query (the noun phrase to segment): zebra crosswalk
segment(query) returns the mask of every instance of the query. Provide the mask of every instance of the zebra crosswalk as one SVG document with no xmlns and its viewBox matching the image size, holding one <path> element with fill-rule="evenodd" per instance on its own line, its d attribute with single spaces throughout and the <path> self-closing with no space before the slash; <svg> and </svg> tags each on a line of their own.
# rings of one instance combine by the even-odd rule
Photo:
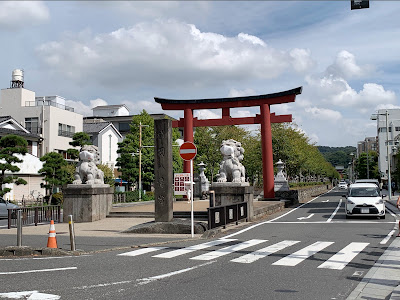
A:
<svg viewBox="0 0 400 300">
<path fill-rule="evenodd" d="M 162 258 L 166 259 L 186 255 L 213 247 L 222 247 L 217 250 L 211 251 L 188 258 L 194 260 L 208 261 L 253 247 L 267 243 L 268 240 L 253 239 L 247 241 L 239 242 L 235 239 L 219 239 L 213 241 L 191 246 L 185 248 L 172 250 L 151 256 L 157 258 Z M 370 243 L 352 242 L 334 254 L 324 262 L 317 267 L 323 269 L 341 270 L 369 245 Z M 294 267 L 321 251 L 327 249 L 335 243 L 328 241 L 317 241 L 277 260 L 271 265 L 279 266 Z M 233 259 L 229 261 L 236 263 L 244 263 L 249 264 L 295 245 L 300 245 L 302 241 L 289 240 L 285 240 L 248 253 Z M 120 256 L 135 256 L 153 253 L 159 251 L 168 250 L 168 247 L 149 247 L 118 254 Z M 223 247 L 222 246 L 230 242 L 229 246 Z"/>
</svg>

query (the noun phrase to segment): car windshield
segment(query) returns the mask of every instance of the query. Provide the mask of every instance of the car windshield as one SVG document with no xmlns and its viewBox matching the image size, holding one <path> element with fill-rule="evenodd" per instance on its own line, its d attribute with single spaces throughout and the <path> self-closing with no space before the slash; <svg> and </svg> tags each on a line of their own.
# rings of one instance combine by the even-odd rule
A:
<svg viewBox="0 0 400 300">
<path fill-rule="evenodd" d="M 361 188 L 352 188 L 350 192 L 349 196 L 354 197 L 377 197 L 379 196 L 379 192 L 377 188 L 363 188 L 359 187 Z"/>
</svg>

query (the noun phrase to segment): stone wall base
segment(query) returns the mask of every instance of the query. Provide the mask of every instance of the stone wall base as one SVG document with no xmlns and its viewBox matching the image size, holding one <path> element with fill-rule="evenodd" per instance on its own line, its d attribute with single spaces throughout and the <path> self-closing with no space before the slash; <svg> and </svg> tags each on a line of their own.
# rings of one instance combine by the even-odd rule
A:
<svg viewBox="0 0 400 300">
<path fill-rule="evenodd" d="M 63 190 L 64 194 L 63 211 L 63 222 L 68 222 L 68 215 L 73 215 L 73 222 L 92 222 L 106 218 L 112 207 L 113 195 L 113 189 L 108 185 L 90 185 L 84 184 L 74 185 L 70 184 Z"/>
<path fill-rule="evenodd" d="M 253 199 L 254 187 L 249 185 L 248 183 L 234 183 L 228 182 L 230 183 L 212 183 L 210 190 L 213 190 L 215 193 L 215 206 L 222 206 L 240 203 L 243 202 L 247 202 L 248 218 L 250 222 L 253 218 Z"/>
</svg>

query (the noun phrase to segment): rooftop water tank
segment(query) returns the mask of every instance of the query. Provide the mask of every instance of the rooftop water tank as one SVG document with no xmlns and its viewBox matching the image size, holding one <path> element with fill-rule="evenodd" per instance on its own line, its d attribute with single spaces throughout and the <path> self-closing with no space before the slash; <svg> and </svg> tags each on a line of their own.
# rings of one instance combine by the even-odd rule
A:
<svg viewBox="0 0 400 300">
<path fill-rule="evenodd" d="M 13 88 L 23 88 L 24 86 L 24 71 L 20 69 L 14 69 L 12 73 L 12 78 L 10 87 Z"/>
<path fill-rule="evenodd" d="M 15 69 L 14 71 L 13 69 L 12 76 L 12 81 L 17 81 L 22 82 L 24 81 L 23 76 L 23 70 L 19 69 Z"/>
</svg>

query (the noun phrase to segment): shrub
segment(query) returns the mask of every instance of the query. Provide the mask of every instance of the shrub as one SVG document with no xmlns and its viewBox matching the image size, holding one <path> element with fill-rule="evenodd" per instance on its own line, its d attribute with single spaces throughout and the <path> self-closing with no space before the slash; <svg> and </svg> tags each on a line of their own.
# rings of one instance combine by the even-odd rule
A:
<svg viewBox="0 0 400 300">
<path fill-rule="evenodd" d="M 60 191 L 59 193 L 54 193 L 52 196 L 51 206 L 52 205 L 62 205 L 63 203 L 63 195 Z"/>
</svg>

